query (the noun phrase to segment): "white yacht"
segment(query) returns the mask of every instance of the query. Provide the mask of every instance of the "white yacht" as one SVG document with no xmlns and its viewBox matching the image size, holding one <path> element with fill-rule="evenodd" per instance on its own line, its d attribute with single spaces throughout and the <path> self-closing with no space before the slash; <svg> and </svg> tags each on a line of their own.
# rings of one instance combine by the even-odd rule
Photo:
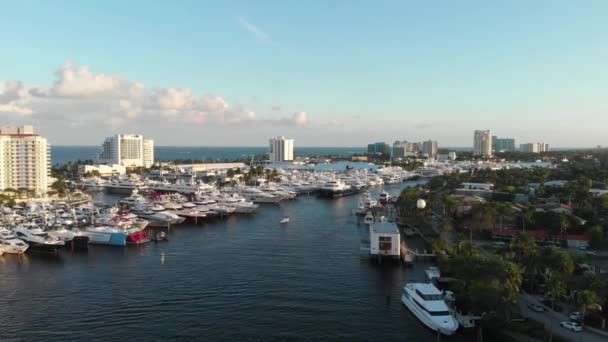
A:
<svg viewBox="0 0 608 342">
<path fill-rule="evenodd" d="M 49 235 L 44 231 L 34 224 L 22 224 L 15 227 L 13 230 L 17 237 L 25 242 L 30 246 L 29 250 L 32 251 L 47 253 L 56 253 L 59 249 L 65 245 L 64 241 Z"/>
<path fill-rule="evenodd" d="M 326 197 L 338 197 L 350 195 L 355 194 L 357 190 L 346 184 L 339 179 L 330 179 L 320 187 L 319 192 L 320 195 Z"/>
<path fill-rule="evenodd" d="M 253 187 L 243 187 L 238 190 L 241 196 L 245 197 L 246 199 L 255 203 L 277 203 L 283 199 L 283 197 L 278 196 L 265 192 Z"/>
<path fill-rule="evenodd" d="M 12 231 L 4 228 L 0 228 L 0 248 L 4 253 L 15 254 L 20 254 L 25 252 L 30 246 L 22 240 L 17 238 Z"/>
<path fill-rule="evenodd" d="M 195 183 L 189 184 L 182 182 L 170 183 L 165 181 L 152 184 L 150 188 L 155 191 L 166 192 L 176 192 L 184 194 L 194 194 L 200 192 L 208 192 L 213 190 L 213 186 L 203 183 Z"/>
<path fill-rule="evenodd" d="M 437 289 L 433 284 L 427 283 L 407 283 L 404 288 L 404 292 L 401 298 L 404 305 L 424 324 L 431 329 L 445 335 L 451 335 L 458 329 L 459 323 L 451 313 L 447 305 L 444 300 L 442 292 Z"/>
<path fill-rule="evenodd" d="M 136 187 L 140 190 L 145 190 L 149 187 L 144 183 L 138 180 L 113 180 L 115 181 L 106 182 L 104 185 L 106 191 L 113 193 L 131 193 Z"/>
</svg>

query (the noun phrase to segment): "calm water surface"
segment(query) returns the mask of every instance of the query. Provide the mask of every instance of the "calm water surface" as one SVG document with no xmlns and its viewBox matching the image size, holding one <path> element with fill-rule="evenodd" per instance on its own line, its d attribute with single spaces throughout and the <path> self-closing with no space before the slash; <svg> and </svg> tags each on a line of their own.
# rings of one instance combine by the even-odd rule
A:
<svg viewBox="0 0 608 342">
<path fill-rule="evenodd" d="M 292 202 L 262 206 L 254 216 L 236 216 L 197 226 L 182 225 L 171 229 L 169 242 L 122 248 L 92 246 L 88 254 L 65 253 L 55 258 L 27 255 L 19 264 L 14 256 L 0 256 L 0 341 L 92 341 L 291 340 L 410 341 L 433 341 L 436 337 L 412 316 L 400 302 L 401 289 L 407 280 L 422 280 L 424 264 L 409 268 L 389 264 L 377 265 L 360 256 L 360 240 L 368 231 L 350 212 L 357 204 L 357 197 L 327 200 L 304 196 Z M 278 222 L 283 215 L 290 215 L 291 223 L 282 226 Z M 442 340 L 463 341 L 468 337 L 458 336 Z M 390 192 L 397 193 L 401 187 L 395 187 Z"/>
</svg>

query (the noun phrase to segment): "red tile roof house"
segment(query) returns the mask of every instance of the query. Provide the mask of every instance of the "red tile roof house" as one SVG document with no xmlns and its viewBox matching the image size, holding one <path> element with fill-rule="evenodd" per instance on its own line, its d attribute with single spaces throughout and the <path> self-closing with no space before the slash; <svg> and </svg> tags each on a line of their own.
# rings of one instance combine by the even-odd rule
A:
<svg viewBox="0 0 608 342">
<path fill-rule="evenodd" d="M 571 248 L 588 247 L 590 238 L 586 235 L 580 234 L 554 235 L 550 235 L 547 230 L 529 230 L 525 232 L 534 238 L 537 242 L 558 241 L 566 240 L 567 246 Z M 502 229 L 492 229 L 492 237 L 495 239 L 506 240 L 511 240 L 521 233 L 523 233 L 521 229 L 506 228 Z"/>
</svg>

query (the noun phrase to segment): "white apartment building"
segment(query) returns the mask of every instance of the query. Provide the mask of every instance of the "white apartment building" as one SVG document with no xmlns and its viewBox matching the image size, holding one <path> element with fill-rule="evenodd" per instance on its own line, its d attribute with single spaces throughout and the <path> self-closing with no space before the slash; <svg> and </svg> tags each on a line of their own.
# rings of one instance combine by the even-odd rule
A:
<svg viewBox="0 0 608 342">
<path fill-rule="evenodd" d="M 19 127 L 0 127 L 0 191 L 10 188 L 15 190 L 26 189 L 33 191 L 36 195 L 40 196 L 46 194 L 49 185 L 50 167 L 50 146 L 45 138 L 35 134 L 32 126 L 23 126 Z"/>
<path fill-rule="evenodd" d="M 521 152 L 534 153 L 539 153 L 548 152 L 549 150 L 549 145 L 545 143 L 528 143 L 524 144 L 521 144 L 520 147 Z"/>
<path fill-rule="evenodd" d="M 102 164 L 117 164 L 126 167 L 151 167 L 154 163 L 154 145 L 153 140 L 145 139 L 142 135 L 132 134 L 116 134 L 118 135 L 106 138 L 102 144 L 101 149 L 98 155 L 98 161 Z"/>
<path fill-rule="evenodd" d="M 474 133 L 473 156 L 479 156 L 488 157 L 492 155 L 492 136 L 490 130 L 476 130 Z"/>
<path fill-rule="evenodd" d="M 280 137 L 269 139 L 269 159 L 271 162 L 275 162 L 294 161 L 294 152 L 293 154 L 294 146 L 294 139 L 287 139 L 281 136 Z"/>
</svg>

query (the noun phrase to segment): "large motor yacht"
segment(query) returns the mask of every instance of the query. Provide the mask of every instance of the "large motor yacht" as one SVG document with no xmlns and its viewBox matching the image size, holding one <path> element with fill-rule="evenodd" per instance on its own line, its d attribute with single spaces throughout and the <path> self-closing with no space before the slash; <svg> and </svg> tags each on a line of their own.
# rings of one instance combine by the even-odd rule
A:
<svg viewBox="0 0 608 342">
<path fill-rule="evenodd" d="M 437 289 L 432 283 L 407 283 L 404 288 L 404 292 L 401 298 L 404 305 L 424 324 L 431 329 L 445 335 L 451 335 L 457 330 L 459 325 L 457 320 L 453 316 L 444 300 L 442 292 Z"/>
<path fill-rule="evenodd" d="M 53 236 L 48 235 L 46 232 L 34 224 L 22 224 L 15 227 L 13 230 L 17 237 L 25 242 L 30 246 L 29 251 L 45 253 L 57 253 L 58 249 L 62 248 L 65 244 L 65 242 Z"/>
<path fill-rule="evenodd" d="M 319 190 L 319 195 L 325 197 L 338 197 L 350 195 L 357 193 L 357 190 L 338 179 L 331 179 L 322 185 Z"/>
</svg>

